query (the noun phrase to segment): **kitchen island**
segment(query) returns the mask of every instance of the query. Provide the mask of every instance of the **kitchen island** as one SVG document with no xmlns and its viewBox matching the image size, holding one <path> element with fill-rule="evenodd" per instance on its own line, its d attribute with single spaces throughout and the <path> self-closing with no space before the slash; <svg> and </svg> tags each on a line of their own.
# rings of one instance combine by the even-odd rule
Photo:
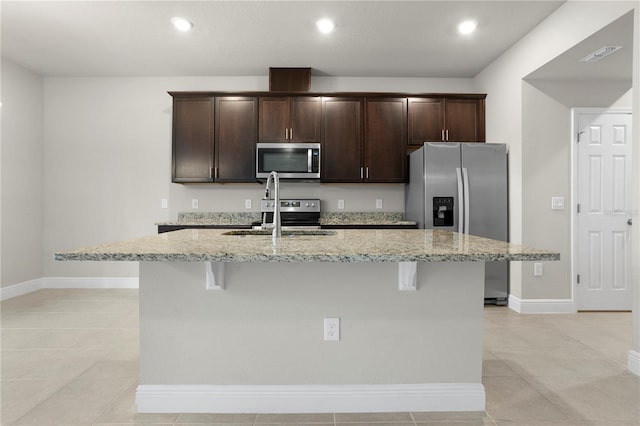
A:
<svg viewBox="0 0 640 426">
<path fill-rule="evenodd" d="M 273 241 L 270 235 L 245 235 L 249 230 L 184 230 L 55 254 L 57 260 L 104 261 L 140 261 L 140 379 L 136 399 L 139 412 L 360 412 L 389 411 L 484 411 L 485 393 L 482 384 L 482 353 L 484 261 L 550 261 L 560 259 L 556 253 L 445 231 L 419 230 L 340 230 L 290 235 Z M 339 341 L 324 341 L 324 318 L 339 318 Z"/>
</svg>

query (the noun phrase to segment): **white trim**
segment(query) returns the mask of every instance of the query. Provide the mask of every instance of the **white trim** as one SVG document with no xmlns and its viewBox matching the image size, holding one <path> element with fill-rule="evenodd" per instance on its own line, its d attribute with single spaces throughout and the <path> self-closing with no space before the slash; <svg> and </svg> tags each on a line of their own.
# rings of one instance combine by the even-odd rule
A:
<svg viewBox="0 0 640 426">
<path fill-rule="evenodd" d="M 142 413 L 236 413 L 240 412 L 259 413 L 313 413 L 336 412 L 346 413 L 369 412 L 463 411 L 485 411 L 485 390 L 483 385 L 479 383 L 452 384 L 448 383 L 428 384 L 374 385 L 138 385 L 136 393 L 137 412 Z"/>
<path fill-rule="evenodd" d="M 546 314 L 575 313 L 576 311 L 573 301 L 570 299 L 521 299 L 513 295 L 509 295 L 508 304 L 509 308 L 519 313 L 528 314 Z"/>
<path fill-rule="evenodd" d="M 32 280 L 0 288 L 0 301 L 2 301 L 33 292 L 38 290 L 44 288 L 44 282 L 42 278 Z"/>
<path fill-rule="evenodd" d="M 628 367 L 629 371 L 638 376 L 640 376 L 640 352 L 632 350 L 628 352 Z"/>
<path fill-rule="evenodd" d="M 1 288 L 0 289 L 0 301 L 27 294 L 45 288 L 61 289 L 68 288 L 95 289 L 138 289 L 138 277 L 116 277 L 112 278 L 96 277 L 50 277 L 36 279 Z"/>
</svg>

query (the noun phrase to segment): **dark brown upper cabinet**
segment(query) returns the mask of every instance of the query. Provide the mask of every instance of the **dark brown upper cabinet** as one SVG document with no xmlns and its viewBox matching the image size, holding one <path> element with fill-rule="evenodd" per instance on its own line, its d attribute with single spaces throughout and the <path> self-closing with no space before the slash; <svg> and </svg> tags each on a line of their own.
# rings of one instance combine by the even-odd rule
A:
<svg viewBox="0 0 640 426">
<path fill-rule="evenodd" d="M 180 183 L 197 182 L 213 182 L 214 156 L 214 97 L 191 97 L 189 98 L 174 98 L 173 103 L 172 166 L 172 182 Z"/>
<path fill-rule="evenodd" d="M 322 97 L 322 125 L 321 178 L 322 182 L 360 182 L 364 179 L 363 164 L 363 106 L 364 102 L 362 98 L 348 97 Z"/>
<path fill-rule="evenodd" d="M 322 101 L 322 169 L 321 178 L 323 182 L 369 182 L 388 183 L 405 181 L 406 149 L 406 122 L 407 106 L 405 98 L 369 98 L 365 99 L 352 97 L 325 97 Z"/>
<path fill-rule="evenodd" d="M 383 183 L 402 182 L 406 181 L 406 155 L 407 133 L 407 98 L 380 98 L 372 97 L 365 100 L 365 133 L 363 173 L 364 182 L 378 182 Z"/>
<path fill-rule="evenodd" d="M 258 103 L 256 97 L 217 97 L 215 101 L 215 157 L 214 180 L 218 182 L 255 182 L 255 146 L 257 138 L 257 121 Z"/>
<path fill-rule="evenodd" d="M 417 97 L 408 99 L 408 145 L 418 146 L 427 141 L 456 142 L 485 142 L 485 124 L 484 95 L 470 95 L 462 98 L 448 97 Z"/>
<path fill-rule="evenodd" d="M 320 142 L 321 97 L 294 96 L 292 97 L 259 97 L 259 142 Z"/>
<path fill-rule="evenodd" d="M 201 97 L 190 95 L 173 98 L 172 182 L 179 183 L 230 182 L 255 182 L 255 146 L 257 135 L 257 97 Z"/>
</svg>

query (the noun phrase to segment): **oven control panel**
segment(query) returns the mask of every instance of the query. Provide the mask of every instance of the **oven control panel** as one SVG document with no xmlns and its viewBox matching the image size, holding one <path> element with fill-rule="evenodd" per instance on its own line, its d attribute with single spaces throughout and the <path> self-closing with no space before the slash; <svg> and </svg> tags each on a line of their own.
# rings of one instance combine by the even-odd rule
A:
<svg viewBox="0 0 640 426">
<path fill-rule="evenodd" d="M 320 199 L 280 199 L 280 212 L 320 212 Z M 261 212 L 274 212 L 275 200 L 267 199 L 263 199 L 261 202 Z"/>
</svg>

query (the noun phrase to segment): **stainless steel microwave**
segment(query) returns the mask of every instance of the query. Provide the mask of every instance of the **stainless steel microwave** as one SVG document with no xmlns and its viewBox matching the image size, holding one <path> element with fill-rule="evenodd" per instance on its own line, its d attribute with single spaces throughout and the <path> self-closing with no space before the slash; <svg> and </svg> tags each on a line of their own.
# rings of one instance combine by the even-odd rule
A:
<svg viewBox="0 0 640 426">
<path fill-rule="evenodd" d="M 256 179 L 266 179 L 271 171 L 277 171 L 280 178 L 301 179 L 320 179 L 320 143 L 257 143 L 256 154 Z"/>
</svg>

